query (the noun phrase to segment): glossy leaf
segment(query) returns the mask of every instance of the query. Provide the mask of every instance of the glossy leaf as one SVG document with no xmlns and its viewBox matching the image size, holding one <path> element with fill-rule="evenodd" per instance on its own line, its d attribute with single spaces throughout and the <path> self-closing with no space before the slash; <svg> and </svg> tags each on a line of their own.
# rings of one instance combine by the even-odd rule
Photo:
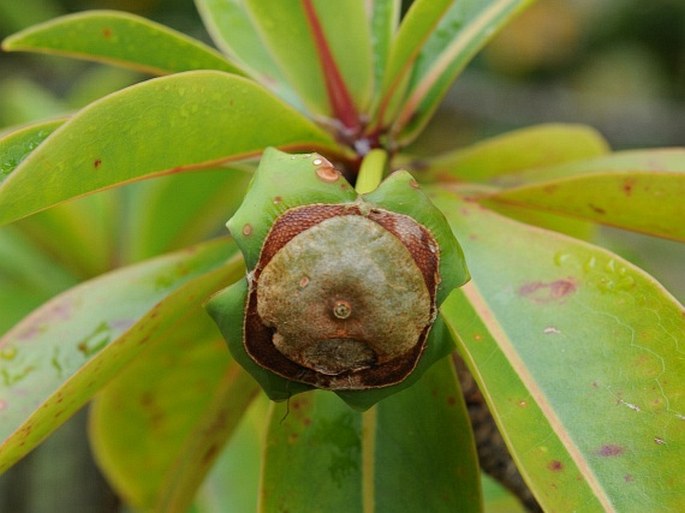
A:
<svg viewBox="0 0 685 513">
<path fill-rule="evenodd" d="M 465 67 L 480 49 L 513 17 L 530 4 L 534 0 L 459 0 L 452 4 L 424 45 L 413 69 L 411 83 L 404 101 L 396 117 L 392 130 L 404 144 L 414 139 L 426 124 L 456 77 Z"/>
<path fill-rule="evenodd" d="M 210 404 L 186 442 L 181 448 L 180 453 L 165 480 L 161 493 L 161 499 L 156 509 L 160 512 L 169 513 L 184 513 L 192 502 L 198 489 L 214 462 L 220 450 L 236 429 L 245 411 L 259 391 L 258 385 L 238 365 L 232 365 L 219 384 Z"/>
<path fill-rule="evenodd" d="M 223 343 L 217 336 L 210 321 L 198 307 L 179 319 L 171 330 L 148 341 L 146 349 L 103 388 L 94 401 L 90 411 L 89 435 L 92 447 L 99 466 L 122 498 L 128 503 L 138 508 L 150 510 L 157 502 L 164 477 L 202 414 L 207 408 L 223 375 L 229 367 L 230 359 Z"/>
<path fill-rule="evenodd" d="M 267 437 L 259 511 L 265 513 L 288 510 L 306 513 L 317 511 L 356 512 L 392 511 L 397 513 L 423 511 L 480 511 L 479 490 L 479 477 L 469 421 L 449 358 L 432 367 L 416 385 L 385 400 L 363 415 L 350 409 L 329 392 L 311 392 L 292 399 L 288 405 L 274 405 Z M 318 475 L 329 476 L 324 480 L 311 478 Z"/>
<path fill-rule="evenodd" d="M 217 47 L 234 62 L 238 64 L 263 85 L 272 90 L 290 104 L 302 109 L 301 102 L 285 79 L 281 71 L 268 51 L 263 39 L 257 31 L 254 21 L 242 0 L 195 0 L 196 6 L 209 33 Z"/>
<path fill-rule="evenodd" d="M 225 234 L 225 221 L 234 212 L 241 200 L 251 175 L 246 169 L 211 169 L 175 175 L 166 176 L 136 184 L 135 189 L 131 191 L 128 211 L 125 241 L 122 242 L 125 259 L 134 261 L 146 258 L 194 244 L 217 234 Z"/>
<path fill-rule="evenodd" d="M 247 5 L 259 33 L 269 51 L 289 82 L 312 112 L 329 116 L 338 116 L 345 125 L 349 126 L 337 105 L 337 101 L 351 101 L 358 110 L 364 110 L 371 98 L 373 83 L 373 70 L 370 29 L 363 3 L 356 0 L 339 0 L 335 2 L 324 0 L 247 0 Z M 348 95 L 345 99 L 340 100 L 339 95 Z"/>
<path fill-rule="evenodd" d="M 256 512 L 261 466 L 261 456 L 263 452 L 265 429 L 270 403 L 263 394 L 256 398 L 252 405 L 243 417 L 239 426 L 222 452 L 198 492 L 194 506 L 197 513 Z"/>
<path fill-rule="evenodd" d="M 168 505 L 185 503 L 184 511 L 210 465 L 256 391 L 256 385 L 239 375 L 236 364 L 231 363 L 225 344 L 202 308 L 196 307 L 188 312 L 170 331 L 149 341 L 149 347 L 116 377 L 97 398 L 91 411 L 91 441 L 99 464 L 120 494 L 131 505 L 145 510 L 176 511 Z"/>
<path fill-rule="evenodd" d="M 14 226 L 0 228 L 0 306 L 0 335 L 39 305 L 58 293 L 75 284 L 76 280 L 74 276 L 52 260 L 49 256 L 44 254 L 21 230 Z"/>
<path fill-rule="evenodd" d="M 595 129 L 581 125 L 545 124 L 517 130 L 486 139 L 466 148 L 455 150 L 418 163 L 422 170 L 421 176 L 429 179 L 471 181 L 490 181 L 505 173 L 515 177 L 517 172 L 595 157 L 607 153 L 609 148 L 607 142 Z"/>
<path fill-rule="evenodd" d="M 118 222 L 121 215 L 121 196 L 118 190 L 109 190 L 101 194 L 85 197 L 55 206 L 34 216 L 20 220 L 17 224 L 30 238 L 57 262 L 81 278 L 90 278 L 112 269 L 118 260 Z"/>
<path fill-rule="evenodd" d="M 4 441 L 0 447 L 0 473 L 39 443 L 79 408 L 129 361 L 144 349 L 146 341 L 153 336 L 159 336 L 193 306 L 197 305 L 218 288 L 225 285 L 228 278 L 235 277 L 237 258 L 232 266 L 223 264 L 236 247 L 220 240 L 107 274 L 71 289 L 47 303 L 19 323 L 0 340 L 0 348 L 3 356 L 0 362 L 0 436 Z"/>
<path fill-rule="evenodd" d="M 119 65 L 154 74 L 163 74 L 200 69 L 214 69 L 239 74 L 243 73 L 213 49 L 199 41 L 159 24 L 132 14 L 114 11 L 95 10 L 60 17 L 24 30 L 6 39 L 1 46 L 7 51 L 30 51 L 56 54 L 93 60 Z"/>
<path fill-rule="evenodd" d="M 511 205 L 539 211 L 565 215 L 670 239 L 685 241 L 685 201 L 685 150 L 671 150 L 662 152 L 636 153 L 607 157 L 594 163 L 591 173 L 548 180 L 498 192 L 486 199 L 494 204 Z M 567 172 L 588 169 L 588 164 L 581 163 L 575 168 L 571 165 L 566 167 Z M 606 167 L 602 168 L 602 161 Z"/>
<path fill-rule="evenodd" d="M 0 184 L 13 172 L 15 168 L 53 132 L 57 128 L 64 123 L 64 120 L 50 120 L 23 127 L 4 133 L 0 139 Z"/>
<path fill-rule="evenodd" d="M 421 49 L 454 0 L 415 0 L 402 20 L 397 33 L 392 43 L 385 71 L 384 70 L 381 92 L 375 114 L 374 123 L 375 128 L 382 128 L 394 119 L 395 111 L 399 106 L 404 97 L 405 90 L 411 76 L 412 69 Z"/>
<path fill-rule="evenodd" d="M 370 12 L 369 18 L 372 36 L 371 40 L 373 52 L 374 74 L 374 85 L 376 93 L 379 93 L 383 78 L 383 73 L 385 69 L 394 37 L 399 23 L 401 7 L 401 0 L 373 0 L 369 8 Z"/>
<path fill-rule="evenodd" d="M 329 135 L 253 83 L 239 77 L 215 71 L 194 71 L 151 80 L 110 95 L 85 108 L 46 139 L 0 186 L 0 223 L 5 223 L 43 209 L 70 198 L 105 188 L 151 176 L 210 166 L 259 154 L 266 145 L 277 145 L 292 148 L 318 148 L 335 152 L 335 144 Z M 36 190 L 35 181 L 40 181 L 42 187 Z"/>
<path fill-rule="evenodd" d="M 490 402 L 497 407 L 501 427 L 514 453 L 546 455 L 545 466 L 522 465 L 532 487 L 539 490 L 552 473 L 558 476 L 557 486 L 574 481 L 578 471 L 584 480 L 555 498 L 560 511 L 574 511 L 572 502 L 586 486 L 590 488 L 600 511 L 677 511 L 685 508 L 685 495 L 676 492 L 684 485 L 678 469 L 685 455 L 685 395 L 681 394 L 685 386 L 685 319 L 682 306 L 648 275 L 610 252 L 574 239 L 512 221 L 472 203 L 457 201 L 456 196 L 443 192 L 434 200 L 441 206 L 463 246 L 474 280 L 443 311 Z M 573 465 L 557 450 L 557 437 L 571 457 Z M 516 448 L 515 437 L 529 439 Z M 547 420 L 541 423 L 538 408 Z"/>
</svg>

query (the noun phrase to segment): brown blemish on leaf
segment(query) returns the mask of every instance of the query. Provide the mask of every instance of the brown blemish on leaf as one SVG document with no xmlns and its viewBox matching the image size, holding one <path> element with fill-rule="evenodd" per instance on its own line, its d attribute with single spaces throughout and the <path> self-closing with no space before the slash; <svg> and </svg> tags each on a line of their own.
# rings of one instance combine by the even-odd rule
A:
<svg viewBox="0 0 685 513">
<path fill-rule="evenodd" d="M 316 169 L 316 175 L 323 181 L 328 183 L 332 183 L 338 180 L 341 176 L 340 172 L 336 169 L 329 163 L 326 165 L 322 165 Z"/>
<path fill-rule="evenodd" d="M 273 199 L 273 203 L 276 204 L 280 204 L 283 200 L 284 199 L 280 196 L 275 196 Z"/>
<path fill-rule="evenodd" d="M 665 445 L 666 443 L 667 442 L 663 439 L 659 437 L 654 437 L 654 442 L 658 445 Z"/>
<path fill-rule="evenodd" d="M 602 215 L 606 214 L 606 210 L 593 204 L 589 203 L 588 202 L 588 207 L 594 212 L 598 214 Z"/>
<path fill-rule="evenodd" d="M 248 236 L 250 236 L 253 232 L 253 226 L 248 223 L 244 225 L 242 229 L 242 234 L 247 237 Z"/>
<path fill-rule="evenodd" d="M 631 196 L 635 185 L 636 180 L 633 178 L 628 178 L 623 181 L 622 189 L 626 196 Z"/>
<path fill-rule="evenodd" d="M 596 454 L 603 457 L 613 457 L 622 455 L 626 451 L 623 447 L 613 444 L 605 444 L 596 451 Z"/>
<path fill-rule="evenodd" d="M 106 27 L 102 29 L 102 34 L 104 38 L 108 39 L 112 37 L 113 32 L 111 28 Z"/>
<path fill-rule="evenodd" d="M 530 282 L 523 285 L 518 289 L 518 294 L 529 299 L 533 302 L 543 304 L 562 300 L 567 296 L 575 292 L 577 287 L 573 279 L 569 278 L 562 279 L 547 283 L 539 281 Z"/>
<path fill-rule="evenodd" d="M 447 399 L 447 405 L 450 406 L 454 406 L 456 403 L 456 397 L 452 396 L 448 396 Z"/>
<path fill-rule="evenodd" d="M 213 460 L 218 452 L 219 448 L 216 444 L 212 444 L 211 446 L 207 448 L 202 456 L 201 461 L 203 465 L 206 465 Z"/>
<path fill-rule="evenodd" d="M 96 159 L 95 161 L 94 159 L 93 166 L 96 170 L 97 169 L 101 166 L 102 162 L 102 160 L 100 159 Z"/>
<path fill-rule="evenodd" d="M 415 188 L 413 189 L 418 189 L 421 187 L 415 179 L 411 179 L 409 182 L 410 187 Z"/>
<path fill-rule="evenodd" d="M 562 462 L 558 460 L 551 460 L 547 466 L 548 469 L 553 472 L 559 472 L 563 470 L 564 466 Z"/>
<path fill-rule="evenodd" d="M 625 474 L 623 478 L 625 483 L 634 482 L 634 476 L 631 474 Z"/>
</svg>

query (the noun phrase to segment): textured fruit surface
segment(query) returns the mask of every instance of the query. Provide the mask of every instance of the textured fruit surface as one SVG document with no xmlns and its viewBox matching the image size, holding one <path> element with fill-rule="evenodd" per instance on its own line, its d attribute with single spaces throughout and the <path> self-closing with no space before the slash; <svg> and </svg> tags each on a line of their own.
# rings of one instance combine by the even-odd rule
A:
<svg viewBox="0 0 685 513">
<path fill-rule="evenodd" d="M 362 209 L 356 204 L 342 205 L 311 205 L 287 211 L 277 222 L 266 239 L 256 268 L 253 273 L 246 325 L 245 348 L 254 361 L 287 378 L 331 389 L 357 389 L 394 384 L 412 371 L 422 352 L 427 332 L 435 316 L 434 296 L 437 284 L 438 246 L 427 230 L 408 217 L 377 209 Z"/>
</svg>

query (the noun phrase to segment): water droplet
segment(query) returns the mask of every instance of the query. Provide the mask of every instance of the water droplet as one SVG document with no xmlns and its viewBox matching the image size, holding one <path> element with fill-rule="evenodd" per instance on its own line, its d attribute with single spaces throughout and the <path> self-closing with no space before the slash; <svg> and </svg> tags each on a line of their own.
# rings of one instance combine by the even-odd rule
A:
<svg viewBox="0 0 685 513">
<path fill-rule="evenodd" d="M 616 263 L 614 259 L 609 259 L 609 260 L 605 266 L 605 270 L 612 273 L 616 272 Z"/>
<path fill-rule="evenodd" d="M 573 257 L 572 255 L 566 252 L 560 251 L 554 255 L 554 263 L 558 266 L 562 266 L 569 262 Z"/>
<path fill-rule="evenodd" d="M 16 348 L 16 347 L 9 345 L 8 346 L 1 349 L 0 352 L 0 359 L 7 360 L 12 360 L 16 357 L 18 352 Z"/>
<path fill-rule="evenodd" d="M 318 158 L 316 159 L 314 159 L 313 162 L 314 165 L 317 166 L 321 165 L 323 163 L 322 159 Z"/>
<path fill-rule="evenodd" d="M 665 445 L 666 443 L 667 442 L 663 439 L 659 437 L 655 437 L 654 440 L 654 442 L 658 445 Z"/>
<path fill-rule="evenodd" d="M 527 402 L 525 400 L 521 400 L 518 402 L 518 406 L 523 408 L 527 407 Z"/>
<path fill-rule="evenodd" d="M 597 262 L 595 256 L 591 256 L 585 263 L 584 265 L 584 269 L 586 272 L 590 272 L 594 270 L 596 268 Z"/>
</svg>

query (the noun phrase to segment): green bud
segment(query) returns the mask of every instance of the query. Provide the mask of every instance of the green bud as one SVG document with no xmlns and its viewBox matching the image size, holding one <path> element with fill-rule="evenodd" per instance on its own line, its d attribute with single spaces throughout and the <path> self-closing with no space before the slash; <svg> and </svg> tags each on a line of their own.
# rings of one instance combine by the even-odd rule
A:
<svg viewBox="0 0 685 513">
<path fill-rule="evenodd" d="M 443 334 L 437 308 L 450 291 L 469 280 L 463 254 L 441 212 L 433 205 L 407 171 L 393 173 L 372 192 L 360 196 L 326 159 L 319 155 L 289 155 L 273 149 L 266 150 L 242 204 L 227 225 L 243 253 L 248 270 L 246 279 L 216 294 L 208 304 L 208 310 L 218 324 L 235 358 L 260 384 L 273 400 L 282 400 L 312 387 L 332 390 L 352 406 L 363 409 L 415 382 L 429 366 L 452 351 L 452 343 Z"/>
</svg>

